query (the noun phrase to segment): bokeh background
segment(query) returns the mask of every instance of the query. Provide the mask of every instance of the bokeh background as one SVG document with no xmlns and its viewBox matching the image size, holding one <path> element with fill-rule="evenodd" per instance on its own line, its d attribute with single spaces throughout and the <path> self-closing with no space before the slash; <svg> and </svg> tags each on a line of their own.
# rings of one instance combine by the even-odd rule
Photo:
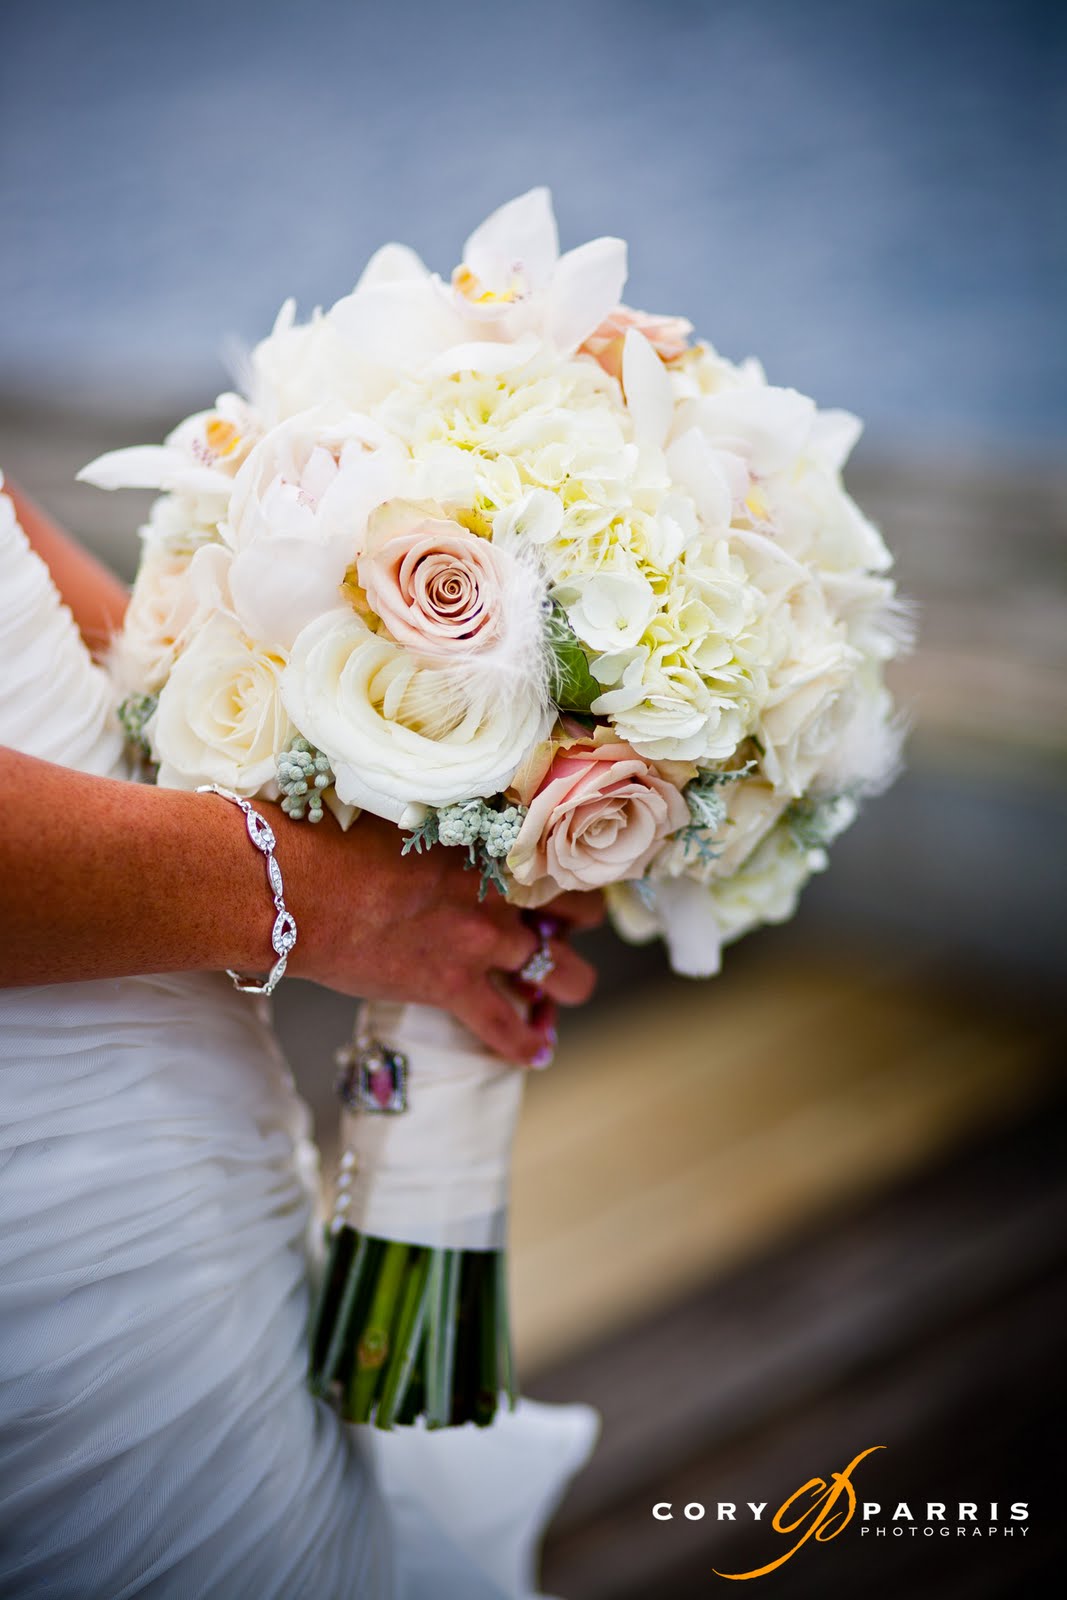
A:
<svg viewBox="0 0 1067 1600">
<path fill-rule="evenodd" d="M 768 1582 L 785 1596 L 1040 1594 L 1057 1513 L 1039 1462 L 1055 1428 L 1064 1221 L 1062 1041 L 1067 623 L 1064 333 L 1067 8 L 1019 0 L 541 0 L 536 6 L 311 0 L 43 3 L 0 10 L 0 465 L 119 569 L 131 573 L 144 497 L 109 497 L 74 484 L 74 471 L 103 448 L 155 439 L 230 382 L 226 367 L 293 293 L 305 311 L 348 290 L 373 247 L 399 237 L 446 271 L 470 228 L 495 205 L 537 182 L 553 187 L 565 246 L 608 231 L 631 241 L 631 304 L 687 314 L 726 355 L 760 355 L 771 377 L 867 419 L 849 483 L 898 551 L 900 583 L 920 604 L 920 647 L 895 676 L 914 723 L 907 774 L 840 843 L 794 922 L 731 951 L 724 976 L 704 988 L 671 979 L 660 956 L 597 938 L 601 995 L 565 1032 L 556 1068 L 532 1082 L 517 1155 L 514 1294 L 523 1370 L 532 1393 L 594 1400 L 605 1414 L 602 1448 L 561 1511 L 548 1550 L 547 1582 L 573 1600 L 685 1600 L 782 1552 L 774 1535 L 747 1522 L 651 1521 L 654 1500 L 770 1502 L 880 1442 L 860 1487 L 869 1500 L 1031 1501 L 1028 1538 L 859 1538 L 804 1550 Z M 330 1055 L 350 1023 L 350 1005 L 295 983 L 280 993 L 279 1023 L 330 1152 Z"/>
</svg>

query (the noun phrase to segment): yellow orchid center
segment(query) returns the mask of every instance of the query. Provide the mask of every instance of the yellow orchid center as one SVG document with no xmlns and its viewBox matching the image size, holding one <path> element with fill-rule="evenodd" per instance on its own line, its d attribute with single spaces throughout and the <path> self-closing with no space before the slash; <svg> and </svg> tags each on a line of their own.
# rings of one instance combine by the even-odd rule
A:
<svg viewBox="0 0 1067 1600">
<path fill-rule="evenodd" d="M 216 457 L 226 457 L 234 453 L 241 441 L 241 436 L 235 425 L 221 417 L 213 416 L 208 420 L 205 430 L 205 438 L 209 451 Z"/>
<path fill-rule="evenodd" d="M 765 499 L 758 489 L 752 488 L 745 500 L 745 504 L 755 519 L 768 520 L 768 510 Z"/>
<path fill-rule="evenodd" d="M 515 276 L 507 290 L 499 292 L 484 289 L 481 281 L 468 266 L 462 265 L 454 270 L 452 281 L 454 289 L 470 303 L 482 305 L 498 303 L 512 303 L 522 297 L 523 285 L 521 280 Z"/>
</svg>

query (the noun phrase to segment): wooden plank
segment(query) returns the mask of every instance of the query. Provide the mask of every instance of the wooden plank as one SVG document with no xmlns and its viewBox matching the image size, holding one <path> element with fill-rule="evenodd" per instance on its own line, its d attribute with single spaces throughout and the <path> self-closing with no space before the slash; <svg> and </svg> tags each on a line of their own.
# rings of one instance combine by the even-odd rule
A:
<svg viewBox="0 0 1067 1600">
<path fill-rule="evenodd" d="M 842 1199 L 869 1191 L 1036 1091 L 1045 1076 L 1041 1028 L 972 1014 L 905 971 L 809 964 L 752 972 L 699 989 L 674 984 L 598 1017 L 596 1027 L 576 1030 L 550 1074 L 531 1084 L 517 1146 L 513 1205 L 514 1297 L 520 1359 L 527 1374 L 632 1320 Z"/>
</svg>

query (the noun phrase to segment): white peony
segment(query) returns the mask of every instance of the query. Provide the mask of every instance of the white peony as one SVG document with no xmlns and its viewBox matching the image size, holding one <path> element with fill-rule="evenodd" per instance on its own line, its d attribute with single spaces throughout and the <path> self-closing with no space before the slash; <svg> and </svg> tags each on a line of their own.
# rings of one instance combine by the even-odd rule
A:
<svg viewBox="0 0 1067 1600">
<path fill-rule="evenodd" d="M 499 679 L 479 680 L 476 674 L 460 673 L 419 660 L 383 635 L 373 633 L 357 614 L 342 608 L 316 619 L 297 638 L 283 684 L 284 703 L 301 733 L 330 756 L 340 799 L 398 822 L 412 806 L 441 806 L 476 797 L 488 797 L 507 787 L 525 756 L 547 733 L 551 720 L 535 680 L 515 679 L 504 693 Z"/>
<path fill-rule="evenodd" d="M 361 411 L 389 385 L 343 334 L 334 312 L 316 311 L 308 322 L 300 324 L 295 321 L 296 302 L 291 299 L 283 304 L 269 336 L 256 345 L 251 355 L 251 397 L 266 429 L 315 407 L 332 406 Z"/>
<path fill-rule="evenodd" d="M 361 415 L 310 411 L 278 425 L 254 448 L 235 480 L 224 536 L 235 552 L 230 584 L 237 613 L 252 636 L 287 650 L 305 623 L 337 605 L 346 571 L 354 564 L 372 510 L 404 486 L 405 454 L 380 425 Z"/>
<path fill-rule="evenodd" d="M 159 704 L 148 730 L 162 785 L 191 790 L 204 783 L 218 783 L 245 795 L 275 796 L 276 757 L 294 735 L 280 694 L 285 658 L 252 644 L 234 619 L 220 611 L 200 627 L 177 662 L 159 696 Z"/>
</svg>

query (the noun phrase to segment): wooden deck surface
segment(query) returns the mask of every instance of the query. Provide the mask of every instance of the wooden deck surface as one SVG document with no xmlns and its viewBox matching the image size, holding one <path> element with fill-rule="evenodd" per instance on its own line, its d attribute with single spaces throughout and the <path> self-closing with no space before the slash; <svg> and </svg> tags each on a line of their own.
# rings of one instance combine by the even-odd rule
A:
<svg viewBox="0 0 1067 1600">
<path fill-rule="evenodd" d="M 755 960 L 707 985 L 668 983 L 598 1010 L 566 1033 L 558 1060 L 548 1073 L 531 1076 L 517 1146 L 513 1200 L 514 1303 L 520 1364 L 527 1373 L 547 1366 L 685 1293 L 820 1216 L 880 1188 L 1041 1093 L 1051 1065 L 1046 1018 L 1021 1016 L 946 987 L 939 975 L 907 960 L 855 955 L 779 962 Z"/>
</svg>

